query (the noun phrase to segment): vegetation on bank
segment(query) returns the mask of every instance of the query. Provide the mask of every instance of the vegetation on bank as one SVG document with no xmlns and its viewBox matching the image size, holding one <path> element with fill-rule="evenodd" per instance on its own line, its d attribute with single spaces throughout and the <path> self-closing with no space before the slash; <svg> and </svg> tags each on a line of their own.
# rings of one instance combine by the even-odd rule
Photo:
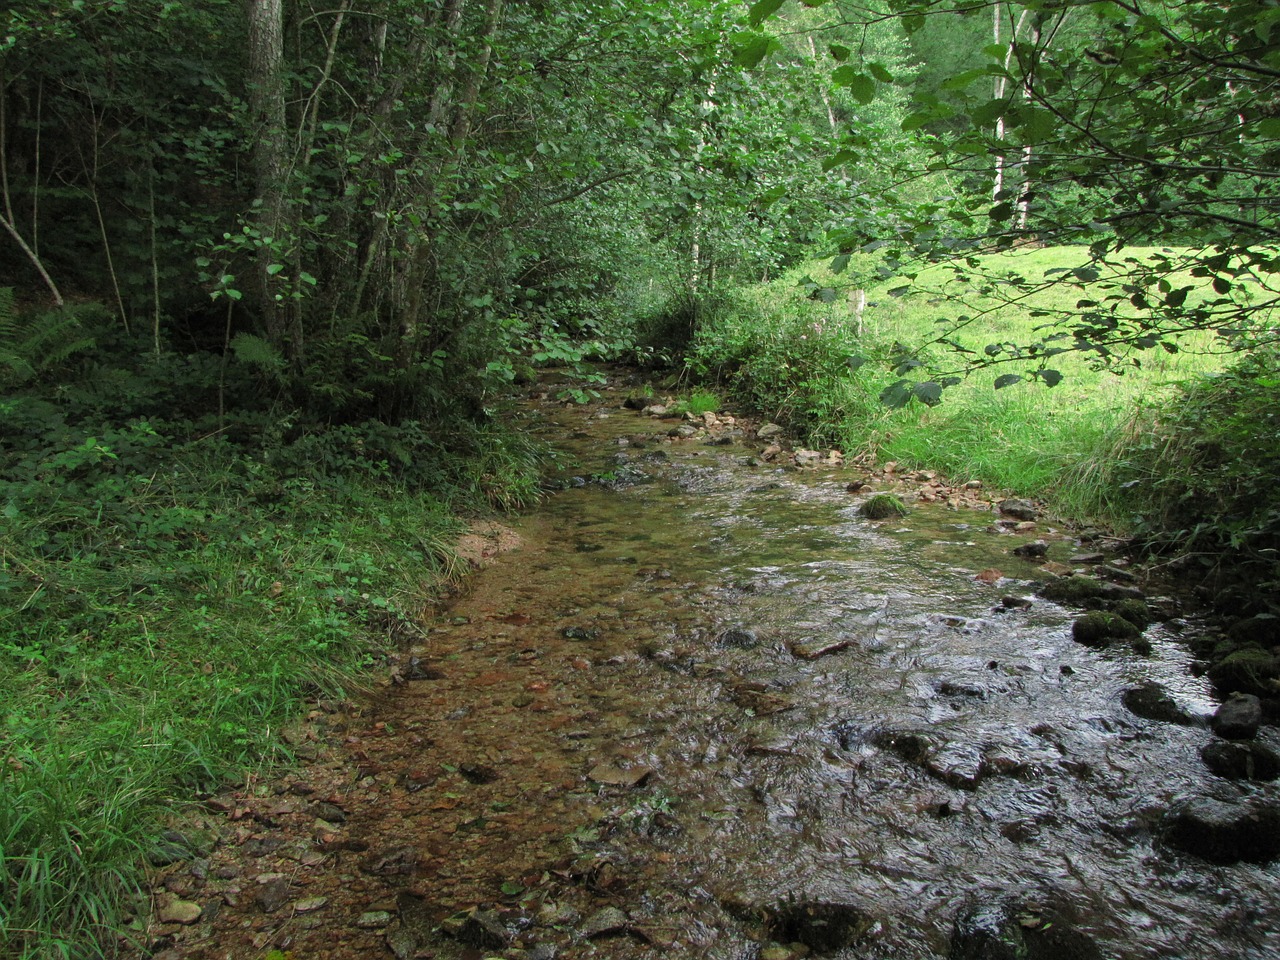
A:
<svg viewBox="0 0 1280 960">
<path fill-rule="evenodd" d="M 418 617 L 458 573 L 451 549 L 465 513 L 527 503 L 538 490 L 536 451 L 493 424 L 358 423 L 311 430 L 267 409 L 238 403 L 235 416 L 218 415 L 219 390 L 243 400 L 256 375 L 251 365 L 221 371 L 215 359 L 86 349 L 40 372 L 5 366 L 9 389 L 0 404 L 6 427 L 0 446 L 0 780 L 0 953 L 31 958 L 83 956 L 93 943 L 110 944 L 120 921 L 145 914 L 147 900 L 136 901 L 142 871 L 172 810 L 229 781 L 243 781 L 292 755 L 280 730 L 317 699 L 336 698 L 366 681 L 371 665 L 415 633 Z M 88 320 L 75 326 L 87 341 L 103 339 Z"/>
<path fill-rule="evenodd" d="M 1219 600 L 1235 602 L 1229 583 L 1247 583 L 1251 610 L 1271 609 L 1255 592 L 1280 585 L 1280 516 L 1273 493 L 1280 471 L 1276 442 L 1280 411 L 1276 349 L 1257 343 L 1270 329 L 1190 332 L 1173 350 L 1136 345 L 1103 361 L 1089 349 L 1054 355 L 1049 369 L 1041 356 L 1012 357 L 972 367 L 970 357 L 991 358 L 988 344 L 1047 342 L 1044 317 L 1093 296 L 1106 281 L 1055 284 L 1017 298 L 939 268 L 923 271 L 909 290 L 875 279 L 875 259 L 868 255 L 837 277 L 815 262 L 798 267 L 774 282 L 740 289 L 723 299 L 702 326 L 689 351 L 690 371 L 773 417 L 789 421 L 812 446 L 838 446 L 848 455 L 931 469 L 1049 500 L 1065 515 L 1106 524 L 1162 554 L 1182 551 L 1198 569 L 1220 573 Z M 1027 249 L 977 258 L 975 276 L 1055 274 L 1089 262 L 1082 247 Z M 927 344 L 913 359 L 959 379 L 935 398 L 914 396 L 894 404 L 895 362 L 907 344 Z M 1162 251 L 1150 248 L 1129 251 L 1134 258 L 1151 258 Z M 1061 375 L 1045 379 L 1045 368 Z"/>
<path fill-rule="evenodd" d="M 158 0 L 13 0 L 0 15 L 0 271 L 17 302 L 0 290 L 0 708 L 0 950 L 33 957 L 85 956 L 107 941 L 159 822 L 152 811 L 287 753 L 276 733 L 306 698 L 338 693 L 450 573 L 446 545 L 462 512 L 527 503 L 536 488 L 534 453 L 502 429 L 493 413 L 533 364 L 601 357 L 687 363 L 693 375 L 796 425 L 811 440 L 1041 495 L 1247 579 L 1260 610 L 1277 577 L 1275 303 L 1279 52 L 1270 1 L 1156 3 L 1140 18 L 1124 3 L 873 1 L 864 4 L 723 0 L 345 0 L 322 11 L 290 0 L 184 4 Z M 691 413 L 716 405 L 706 392 L 685 401 Z M 1082 349 L 1057 355 L 1055 333 Z M 565 396 L 590 400 L 590 381 Z M 1007 259 L 974 253 L 1015 247 Z"/>
</svg>

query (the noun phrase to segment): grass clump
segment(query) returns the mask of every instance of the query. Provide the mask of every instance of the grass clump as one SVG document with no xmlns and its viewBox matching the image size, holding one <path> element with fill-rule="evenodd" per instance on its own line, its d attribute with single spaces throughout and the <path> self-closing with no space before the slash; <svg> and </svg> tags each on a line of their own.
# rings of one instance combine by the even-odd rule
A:
<svg viewBox="0 0 1280 960">
<path fill-rule="evenodd" d="M 694 388 L 687 397 L 677 401 L 668 409 L 668 413 L 683 414 L 687 413 L 695 417 L 701 417 L 707 413 L 716 413 L 722 408 L 723 404 L 719 396 L 715 393 L 704 388 Z"/>
<path fill-rule="evenodd" d="M 1111 436 L 1111 444 L 1096 477 L 1100 489 L 1097 507 L 1121 515 L 1147 549 L 1155 555 L 1176 554 L 1204 585 L 1208 598 L 1239 616 L 1280 615 L 1280 504 L 1275 492 L 1280 488 L 1280 358 L 1274 349 L 1259 349 L 1222 372 L 1187 380 L 1170 401 L 1137 409 Z"/>
</svg>

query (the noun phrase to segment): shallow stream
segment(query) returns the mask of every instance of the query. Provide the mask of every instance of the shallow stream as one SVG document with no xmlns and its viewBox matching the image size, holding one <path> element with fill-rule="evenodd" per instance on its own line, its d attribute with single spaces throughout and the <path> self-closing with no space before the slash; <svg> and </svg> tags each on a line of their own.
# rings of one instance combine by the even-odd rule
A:
<svg viewBox="0 0 1280 960">
<path fill-rule="evenodd" d="M 523 424 L 562 450 L 561 489 L 512 525 L 521 545 L 494 558 L 428 630 L 400 668 L 404 680 L 367 710 L 329 727 L 345 744 L 284 793 L 328 794 L 345 821 L 322 824 L 288 881 L 315 913 L 225 913 L 204 957 L 246 956 L 228 947 L 240 935 L 311 958 L 394 954 L 401 957 L 703 957 L 718 960 L 789 960 L 807 955 L 914 960 L 1015 957 L 959 938 L 957 917 L 979 925 L 1004 910 L 1040 936 L 1040 957 L 1205 960 L 1280 957 L 1280 895 L 1277 866 L 1216 866 L 1162 848 L 1157 825 L 1173 799 L 1213 781 L 1197 752 L 1211 738 L 1206 728 L 1139 719 L 1120 702 L 1124 689 L 1156 680 L 1192 715 L 1212 712 L 1209 686 L 1193 676 L 1174 621 L 1149 628 L 1150 655 L 1122 646 L 1095 651 L 1071 640 L 1072 612 L 1034 595 L 1049 574 L 1010 550 L 1042 536 L 1055 563 L 1080 566 L 1091 549 L 1044 522 L 1018 530 L 979 496 L 915 503 L 923 486 L 875 476 L 870 488 L 897 488 L 914 502 L 906 518 L 867 521 L 849 484 L 867 474 L 852 467 L 770 465 L 734 425 L 678 440 L 667 435 L 677 423 L 623 409 L 616 392 L 589 406 L 530 403 Z"/>
</svg>

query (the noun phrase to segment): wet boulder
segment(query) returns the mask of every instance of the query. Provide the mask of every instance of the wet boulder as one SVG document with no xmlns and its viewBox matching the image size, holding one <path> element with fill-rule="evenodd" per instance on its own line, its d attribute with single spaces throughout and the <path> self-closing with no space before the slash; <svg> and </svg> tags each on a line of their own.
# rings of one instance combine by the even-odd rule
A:
<svg viewBox="0 0 1280 960">
<path fill-rule="evenodd" d="M 780 425 L 770 422 L 762 425 L 756 430 L 756 438 L 759 440 L 767 440 L 776 438 L 781 436 L 785 432 Z"/>
<path fill-rule="evenodd" d="M 1111 612 L 1132 624 L 1141 631 L 1146 629 L 1152 622 L 1151 609 L 1145 601 L 1137 598 L 1126 598 L 1118 601 L 1111 608 Z"/>
<path fill-rule="evenodd" d="M 1253 648 L 1244 648 L 1231 653 L 1209 669 L 1209 677 L 1217 689 L 1224 694 L 1235 692 L 1249 693 L 1261 697 L 1280 695 L 1280 659 L 1264 650 Z"/>
<path fill-rule="evenodd" d="M 1122 695 L 1122 702 L 1130 712 L 1145 719 L 1190 726 L 1202 723 L 1201 719 L 1189 713 L 1176 703 L 1161 685 L 1152 681 L 1147 681 L 1138 686 L 1125 690 Z"/>
<path fill-rule="evenodd" d="M 1244 742 L 1219 740 L 1206 745 L 1200 752 L 1203 761 L 1214 774 L 1223 778 L 1262 781 L 1275 780 L 1280 774 L 1280 753 L 1266 745 L 1255 741 Z"/>
<path fill-rule="evenodd" d="M 998 504 L 998 508 L 1001 515 L 1024 521 L 1033 521 L 1039 519 L 1040 511 L 1032 501 L 1024 499 L 1005 499 Z"/>
<path fill-rule="evenodd" d="M 948 960 L 1103 960 L 1104 955 L 1092 939 L 1076 929 L 1057 911 L 1031 906 L 999 902 L 973 905 L 961 911 L 954 925 Z"/>
<path fill-rule="evenodd" d="M 1141 630 L 1128 620 L 1115 614 L 1099 610 L 1093 610 L 1076 619 L 1072 629 L 1073 639 L 1080 644 L 1090 647 L 1104 647 L 1116 640 L 1136 640 L 1141 634 Z"/>
<path fill-rule="evenodd" d="M 1258 801 L 1234 801 L 1211 796 L 1196 795 L 1182 799 L 1169 808 L 1162 819 L 1161 828 L 1162 839 L 1167 846 L 1218 864 L 1228 865 L 1243 861 L 1254 863 L 1267 863 L 1280 856 L 1280 805 Z"/>
<path fill-rule="evenodd" d="M 1042 598 L 1055 602 L 1081 606 L 1092 605 L 1100 605 L 1107 591 L 1104 584 L 1094 578 L 1082 576 L 1069 576 L 1052 580 L 1042 585 L 1038 592 Z"/>
<path fill-rule="evenodd" d="M 858 905 L 840 902 L 816 901 L 794 901 L 781 904 L 767 910 L 769 934 L 774 940 L 789 943 L 802 943 L 818 956 L 834 953 L 855 945 L 875 924 L 874 918 Z"/>
<path fill-rule="evenodd" d="M 875 494 L 867 499 L 861 506 L 859 511 L 862 516 L 872 520 L 880 520 L 906 516 L 909 510 L 899 497 L 889 494 Z"/>
<path fill-rule="evenodd" d="M 761 644 L 761 639 L 757 631 L 748 627 L 736 626 L 731 626 L 722 631 L 717 638 L 718 646 L 729 649 L 751 649 Z"/>
<path fill-rule="evenodd" d="M 885 730 L 876 733 L 872 739 L 875 746 L 891 751 L 907 762 L 918 766 L 931 776 L 951 786 L 969 790 L 975 789 L 988 770 L 983 753 L 977 745 L 947 741 L 918 731 L 908 730 Z"/>
<path fill-rule="evenodd" d="M 1218 736 L 1230 740 L 1250 740 L 1254 738 L 1262 721 L 1262 711 L 1260 698 L 1251 694 L 1237 692 L 1231 694 L 1225 702 L 1220 705 L 1210 722 L 1211 727 Z"/>
<path fill-rule="evenodd" d="M 511 941 L 512 937 L 500 918 L 495 912 L 477 907 L 455 914 L 445 919 L 440 925 L 440 931 L 464 944 L 483 950 L 488 949 L 502 949 Z"/>
<path fill-rule="evenodd" d="M 1280 618 L 1268 615 L 1259 615 L 1238 620 L 1232 623 L 1228 630 L 1228 637 L 1241 646 L 1252 644 L 1267 647 L 1280 646 Z"/>
</svg>

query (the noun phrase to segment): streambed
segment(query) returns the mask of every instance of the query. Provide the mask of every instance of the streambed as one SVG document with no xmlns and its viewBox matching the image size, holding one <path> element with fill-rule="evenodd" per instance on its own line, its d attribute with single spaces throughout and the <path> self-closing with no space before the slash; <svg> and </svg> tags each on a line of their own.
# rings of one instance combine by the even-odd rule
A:
<svg viewBox="0 0 1280 960">
<path fill-rule="evenodd" d="M 1121 704 L 1122 691 L 1155 680 L 1190 714 L 1208 715 L 1215 705 L 1206 682 L 1193 676 L 1176 621 L 1148 628 L 1149 656 L 1123 646 L 1094 651 L 1071 640 L 1072 612 L 1035 596 L 1042 561 L 1011 556 L 1013 547 L 1044 536 L 1053 562 L 1066 565 L 1085 548 L 1047 523 L 1017 531 L 979 498 L 915 502 L 908 517 L 870 522 L 857 509 L 869 490 L 895 486 L 884 475 L 856 494 L 846 487 L 863 472 L 819 461 L 812 469 L 764 462 L 736 425 L 673 440 L 673 422 L 623 409 L 616 391 L 592 405 L 529 404 L 526 429 L 552 437 L 563 454 L 562 489 L 512 527 L 520 545 L 493 559 L 405 655 L 393 686 L 362 708 L 317 710 L 308 734 L 318 745 L 314 763 L 266 797 L 247 797 L 222 849 L 259 848 L 183 897 L 221 896 L 215 916 L 171 934 L 176 957 L 248 957 L 275 948 L 303 957 L 694 957 L 778 960 L 809 955 L 879 958 L 991 957 L 961 930 L 1011 920 L 1054 956 L 1135 959 L 1280 956 L 1276 866 L 1215 866 L 1159 844 L 1160 819 L 1176 798 L 1214 781 L 1197 754 L 1211 736 L 1205 728 L 1139 719 Z M 275 884 L 279 902 L 263 903 L 262 890 Z"/>
</svg>

